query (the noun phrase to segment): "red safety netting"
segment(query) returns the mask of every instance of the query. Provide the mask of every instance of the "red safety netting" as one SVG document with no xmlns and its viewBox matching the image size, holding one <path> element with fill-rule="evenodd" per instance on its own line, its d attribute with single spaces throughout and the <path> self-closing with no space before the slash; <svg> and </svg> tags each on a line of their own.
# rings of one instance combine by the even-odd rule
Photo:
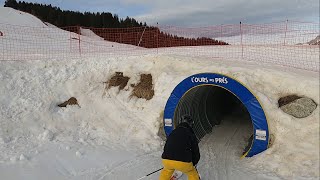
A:
<svg viewBox="0 0 320 180">
<path fill-rule="evenodd" d="M 237 24 L 187 28 L 183 27 L 167 26 L 142 27 L 124 28 L 107 28 L 67 27 L 59 28 L 50 26 L 36 27 L 19 26 L 4 24 L 0 24 L 0 61 L 27 60 L 48 60 L 85 57 L 126 56 L 152 54 L 164 55 L 169 54 L 173 54 L 185 56 L 199 56 L 229 60 L 243 60 L 274 64 L 314 71 L 319 71 L 319 23 L 314 23 L 291 21 L 284 21 L 282 22 L 263 24 L 249 24 L 241 23 Z"/>
</svg>

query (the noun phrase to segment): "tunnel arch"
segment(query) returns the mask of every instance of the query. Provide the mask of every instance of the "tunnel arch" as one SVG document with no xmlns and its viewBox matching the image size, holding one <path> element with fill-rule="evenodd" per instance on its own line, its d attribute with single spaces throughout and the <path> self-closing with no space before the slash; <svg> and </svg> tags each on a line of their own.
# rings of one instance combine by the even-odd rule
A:
<svg viewBox="0 0 320 180">
<path fill-rule="evenodd" d="M 260 103 L 256 97 L 245 86 L 235 79 L 228 76 L 222 74 L 212 73 L 202 73 L 190 76 L 182 81 L 175 87 L 170 96 L 166 104 L 164 112 L 164 130 L 167 136 L 169 135 L 178 123 L 177 120 L 179 117 L 177 110 L 179 103 L 184 100 L 190 98 L 187 94 L 192 94 L 193 96 L 197 96 L 197 94 L 201 94 L 201 96 L 206 97 L 206 94 L 210 94 L 209 90 L 214 91 L 222 89 L 234 95 L 242 104 L 246 109 L 249 114 L 252 123 L 253 131 L 253 138 L 250 149 L 242 157 L 250 157 L 255 155 L 267 149 L 269 140 L 269 133 L 267 119 L 262 107 Z M 210 104 L 203 105 L 201 97 L 196 103 L 204 107 L 210 106 Z M 207 128 L 206 133 L 210 126 L 204 125 L 203 127 Z M 208 122 L 212 128 L 214 125 L 214 123 Z M 198 134 L 199 139 L 204 136 Z M 196 92 L 190 93 L 193 91 L 198 91 Z"/>
</svg>

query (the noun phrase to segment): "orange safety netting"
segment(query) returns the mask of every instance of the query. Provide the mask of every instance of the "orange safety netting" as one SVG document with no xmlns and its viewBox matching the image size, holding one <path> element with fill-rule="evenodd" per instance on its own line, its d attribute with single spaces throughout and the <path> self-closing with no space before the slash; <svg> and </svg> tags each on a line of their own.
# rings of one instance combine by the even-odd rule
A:
<svg viewBox="0 0 320 180">
<path fill-rule="evenodd" d="M 224 60 L 244 60 L 285 66 L 314 71 L 319 71 L 319 24 L 315 23 L 292 21 L 284 21 L 282 22 L 263 24 L 247 24 L 243 23 L 237 24 L 212 26 L 208 27 L 192 27 L 192 28 L 169 26 L 161 26 L 122 28 L 100 28 L 82 27 L 76 26 L 59 28 L 50 26 L 38 27 L 16 26 L 17 25 L 0 24 L 0 61 L 27 60 L 44 60 L 86 57 L 124 56 L 154 54 L 163 55 L 174 54 L 186 56 L 217 58 Z"/>
</svg>

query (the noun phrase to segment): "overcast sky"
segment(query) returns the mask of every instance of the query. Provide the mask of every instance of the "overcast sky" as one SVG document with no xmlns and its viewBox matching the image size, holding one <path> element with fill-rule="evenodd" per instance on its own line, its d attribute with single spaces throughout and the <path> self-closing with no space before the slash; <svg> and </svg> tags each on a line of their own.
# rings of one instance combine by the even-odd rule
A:
<svg viewBox="0 0 320 180">
<path fill-rule="evenodd" d="M 319 22 L 319 0 L 27 0 L 27 2 L 34 2 L 46 4 L 52 4 L 53 6 L 57 6 L 64 10 L 99 12 L 110 12 L 114 14 L 118 14 L 122 18 L 129 16 L 153 26 L 157 22 L 164 25 L 191 26 L 205 26 L 223 24 L 231 24 L 238 23 L 241 21 L 248 23 L 263 23 L 279 21 L 283 21 L 287 19 L 292 20 Z M 5 0 L 0 0 L 0 5 L 3 6 Z"/>
</svg>

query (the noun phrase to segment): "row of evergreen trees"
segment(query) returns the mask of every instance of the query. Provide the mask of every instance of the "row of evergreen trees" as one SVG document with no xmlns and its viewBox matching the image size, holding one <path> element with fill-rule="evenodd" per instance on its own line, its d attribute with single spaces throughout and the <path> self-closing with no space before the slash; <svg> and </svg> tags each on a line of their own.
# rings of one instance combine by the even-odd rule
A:
<svg viewBox="0 0 320 180">
<path fill-rule="evenodd" d="M 51 5 L 47 5 L 35 3 L 30 3 L 22 1 L 17 2 L 16 0 L 6 0 L 4 6 L 13 8 L 22 11 L 27 12 L 37 17 L 43 21 L 48 22 L 55 25 L 59 27 L 74 26 L 78 26 L 78 25 L 87 27 L 108 28 L 120 28 L 135 27 L 146 26 L 146 23 L 142 24 L 142 22 L 137 22 L 135 19 L 127 17 L 125 19 L 119 18 L 116 14 L 114 15 L 108 12 L 99 13 L 85 12 L 84 13 L 71 11 L 67 10 L 62 10 L 58 7 L 55 7 Z"/>
</svg>

